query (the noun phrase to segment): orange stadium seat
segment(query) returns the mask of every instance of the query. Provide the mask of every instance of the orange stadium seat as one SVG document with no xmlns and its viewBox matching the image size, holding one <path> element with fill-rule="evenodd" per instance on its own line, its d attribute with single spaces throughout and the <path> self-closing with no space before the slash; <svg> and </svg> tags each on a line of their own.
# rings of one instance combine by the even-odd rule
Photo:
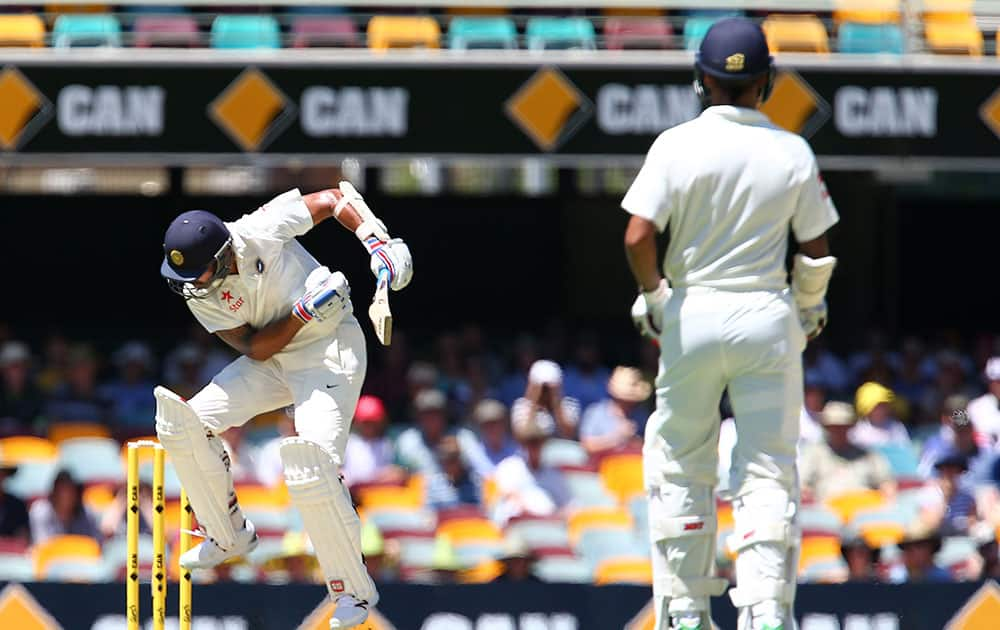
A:
<svg viewBox="0 0 1000 630">
<path fill-rule="evenodd" d="M 45 579 L 50 565 L 57 561 L 99 561 L 101 557 L 101 548 L 97 541 L 89 536 L 75 535 L 63 535 L 53 537 L 35 546 L 32 550 L 32 556 L 36 578 Z"/>
<path fill-rule="evenodd" d="M 900 0 L 837 0 L 833 16 L 836 23 L 848 22 L 866 24 L 897 23 L 900 18 Z"/>
<path fill-rule="evenodd" d="M 828 508 L 837 514 L 843 524 L 849 523 L 856 514 L 862 511 L 874 509 L 884 506 L 886 501 L 883 495 L 878 490 L 863 490 L 847 492 L 828 499 L 825 503 Z"/>
<path fill-rule="evenodd" d="M 454 545 L 466 544 L 472 541 L 482 541 L 493 542 L 502 540 L 502 533 L 496 525 L 487 519 L 479 518 L 463 518 L 448 521 L 439 525 L 437 529 L 437 534 L 448 536 Z"/>
<path fill-rule="evenodd" d="M 49 440 L 42 438 L 30 436 L 14 436 L 0 439 L 0 449 L 5 459 L 14 463 L 31 462 L 53 462 L 57 456 L 57 447 Z"/>
<path fill-rule="evenodd" d="M 922 5 L 923 16 L 925 21 L 949 21 L 965 22 L 974 17 L 974 0 L 923 0 Z"/>
<path fill-rule="evenodd" d="M 814 15 L 771 15 L 763 21 L 762 28 L 767 38 L 769 47 L 772 52 L 804 52 L 829 53 L 829 38 L 824 24 Z"/>
<path fill-rule="evenodd" d="M 58 422 L 51 425 L 48 432 L 48 439 L 57 445 L 66 440 L 75 438 L 88 437 L 110 438 L 111 434 L 110 429 L 105 425 L 99 423 L 87 422 Z"/>
<path fill-rule="evenodd" d="M 800 573 L 807 570 L 812 565 L 819 563 L 827 562 L 841 558 L 840 545 L 840 539 L 836 536 L 804 536 L 801 543 L 799 563 L 798 569 Z"/>
<path fill-rule="evenodd" d="M 638 454 L 615 454 L 604 457 L 599 466 L 599 473 L 605 486 L 619 501 L 624 502 L 630 497 L 643 492 L 642 456 Z"/>
<path fill-rule="evenodd" d="M 392 48 L 424 48 L 435 49 L 440 47 L 440 27 L 435 19 L 428 17 L 404 16 L 375 16 L 369 22 L 367 27 L 368 47 L 374 50 L 386 50 Z"/>
<path fill-rule="evenodd" d="M 567 524 L 570 543 L 576 545 L 582 534 L 586 531 L 597 528 L 631 530 L 633 523 L 631 515 L 627 512 L 617 507 L 593 507 L 579 510 L 570 515 Z"/>
<path fill-rule="evenodd" d="M 109 484 L 96 484 L 85 487 L 83 494 L 83 502 L 85 506 L 93 512 L 100 514 L 114 501 L 115 495 L 114 489 Z"/>
<path fill-rule="evenodd" d="M 0 15 L 0 46 L 9 47 L 43 47 L 45 44 L 46 26 L 39 16 L 31 14 L 14 14 L 12 15 Z"/>
<path fill-rule="evenodd" d="M 398 486 L 371 486 L 358 490 L 359 503 L 364 509 L 393 507 L 414 509 L 418 508 L 423 504 L 422 497 L 413 492 L 410 488 Z"/>
<path fill-rule="evenodd" d="M 971 17 L 963 19 L 937 18 L 926 20 L 924 25 L 925 39 L 930 50 L 937 54 L 952 54 L 974 56 L 982 56 L 984 45 L 983 35 L 976 24 L 975 19 Z"/>
<path fill-rule="evenodd" d="M 595 584 L 600 585 L 622 583 L 644 585 L 652 585 L 652 566 L 648 557 L 614 557 L 602 561 L 595 567 L 594 578 Z"/>
</svg>

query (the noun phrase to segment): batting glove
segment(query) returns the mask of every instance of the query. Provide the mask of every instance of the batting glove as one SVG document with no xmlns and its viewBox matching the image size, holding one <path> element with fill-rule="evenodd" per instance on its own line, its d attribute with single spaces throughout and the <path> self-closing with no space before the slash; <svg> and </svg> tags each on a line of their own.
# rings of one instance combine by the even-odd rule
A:
<svg viewBox="0 0 1000 630">
<path fill-rule="evenodd" d="M 392 290 L 399 291 L 408 285 L 413 276 L 412 258 L 409 248 L 401 238 L 394 238 L 387 241 L 381 241 L 375 236 L 370 236 L 363 242 L 371 255 L 370 269 L 377 279 L 383 270 L 387 271 L 389 275 L 389 285 Z"/>
<path fill-rule="evenodd" d="M 657 340 L 663 328 L 663 314 L 665 305 L 672 292 L 666 279 L 662 279 L 655 290 L 640 293 L 631 308 L 631 316 L 634 324 L 641 335 Z"/>
<path fill-rule="evenodd" d="M 812 340 L 819 336 L 827 324 L 828 314 L 828 309 L 825 299 L 819 303 L 807 308 L 799 308 L 799 319 L 808 340 Z"/>
<path fill-rule="evenodd" d="M 307 324 L 315 319 L 323 321 L 342 318 L 350 308 L 350 289 L 345 276 L 340 271 L 331 273 L 326 266 L 315 269 L 306 279 L 306 293 L 293 304 L 292 315 L 299 319 L 303 324 Z"/>
</svg>

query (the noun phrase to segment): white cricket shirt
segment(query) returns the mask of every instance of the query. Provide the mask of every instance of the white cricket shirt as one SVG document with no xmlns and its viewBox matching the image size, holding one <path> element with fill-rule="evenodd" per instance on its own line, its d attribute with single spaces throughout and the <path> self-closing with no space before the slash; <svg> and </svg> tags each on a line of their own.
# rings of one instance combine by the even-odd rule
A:
<svg viewBox="0 0 1000 630">
<path fill-rule="evenodd" d="M 774 126 L 765 115 L 756 110 L 726 106 L 712 106 L 697 118 L 665 131 L 653 142 L 642 168 L 620 205 L 628 212 L 654 222 L 660 232 L 670 226 L 670 240 L 663 265 L 663 273 L 674 287 L 703 286 L 729 290 L 782 290 L 788 285 L 785 263 L 789 225 L 800 243 L 819 237 L 838 221 L 838 214 L 819 173 L 814 154 L 804 138 Z"/>
<path fill-rule="evenodd" d="M 188 299 L 187 304 L 198 321 L 211 333 L 235 328 L 248 324 L 255 329 L 259 329 L 281 318 L 289 316 L 293 304 L 305 291 L 306 276 L 320 265 L 296 239 L 313 227 L 313 218 L 298 189 L 293 189 L 278 196 L 257 210 L 233 222 L 225 222 L 232 236 L 238 274 L 229 275 L 215 292 L 203 299 Z M 310 326 L 304 327 L 286 347 L 284 351 L 293 350 L 314 337 L 323 327 L 314 322 Z"/>
</svg>

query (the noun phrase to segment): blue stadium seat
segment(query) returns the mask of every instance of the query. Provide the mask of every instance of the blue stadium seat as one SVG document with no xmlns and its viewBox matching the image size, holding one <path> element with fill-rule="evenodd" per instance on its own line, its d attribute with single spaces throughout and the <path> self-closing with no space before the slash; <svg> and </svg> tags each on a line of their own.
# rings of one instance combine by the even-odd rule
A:
<svg viewBox="0 0 1000 630">
<path fill-rule="evenodd" d="M 684 28 L 684 46 L 686 50 L 695 51 L 699 48 L 702 40 L 709 29 L 715 22 L 722 18 L 715 16 L 692 16 L 685 21 Z"/>
<path fill-rule="evenodd" d="M 73 438 L 61 442 L 59 446 L 59 467 L 69 471 L 76 481 L 86 484 L 107 481 L 124 481 L 124 476 L 119 455 L 120 446 L 115 440 L 108 438 Z"/>
<path fill-rule="evenodd" d="M 5 488 L 7 492 L 24 500 L 28 501 L 41 496 L 48 495 L 52 487 L 52 482 L 57 472 L 57 466 L 55 462 L 38 462 L 30 461 L 18 463 L 16 473 L 6 481 Z"/>
<path fill-rule="evenodd" d="M 56 19 L 52 32 L 52 45 L 56 48 L 87 47 L 121 47 L 121 28 L 117 19 L 113 15 L 97 14 L 62 14 Z"/>
<path fill-rule="evenodd" d="M 211 47 L 219 49 L 276 49 L 281 48 L 280 28 L 276 19 L 268 15 L 218 15 L 213 22 L 211 30 Z"/>
<path fill-rule="evenodd" d="M 592 50 L 596 48 L 596 37 L 593 25 L 589 19 L 569 17 L 565 18 L 537 17 L 529 19 L 526 28 L 527 47 L 532 50 L 567 49 L 579 49 Z"/>
<path fill-rule="evenodd" d="M 902 54 L 904 50 L 903 36 L 900 27 L 895 24 L 870 24 L 847 22 L 840 24 L 838 32 L 838 51 L 844 53 L 869 54 L 885 53 L 894 54 Z"/>
<path fill-rule="evenodd" d="M 460 50 L 477 49 L 517 49 L 517 34 L 515 24 L 511 19 L 503 17 L 456 17 L 451 20 L 448 31 L 449 48 Z"/>
<path fill-rule="evenodd" d="M 516 535 L 526 543 L 530 548 L 551 547 L 568 547 L 569 543 L 568 531 L 565 521 L 553 519 L 524 519 L 511 523 L 506 529 L 507 535 Z"/>
<path fill-rule="evenodd" d="M 543 446 L 541 456 L 542 465 L 550 467 L 569 466 L 582 466 L 588 461 L 589 455 L 578 442 L 559 438 L 548 439 Z"/>
<path fill-rule="evenodd" d="M 918 475 L 918 469 L 919 461 L 917 455 L 912 447 L 908 445 L 894 444 L 887 444 L 873 447 L 873 450 L 880 453 L 886 458 L 895 477 L 914 477 Z"/>
<path fill-rule="evenodd" d="M 574 551 L 593 566 L 606 559 L 624 555 L 644 555 L 649 553 L 648 546 L 643 543 L 630 531 L 600 528 L 587 530 L 582 533 Z"/>
<path fill-rule="evenodd" d="M 535 564 L 533 570 L 537 577 L 546 582 L 565 583 L 591 583 L 593 578 L 593 569 L 589 563 L 582 559 L 573 557 L 547 557 L 539 559 Z"/>
</svg>

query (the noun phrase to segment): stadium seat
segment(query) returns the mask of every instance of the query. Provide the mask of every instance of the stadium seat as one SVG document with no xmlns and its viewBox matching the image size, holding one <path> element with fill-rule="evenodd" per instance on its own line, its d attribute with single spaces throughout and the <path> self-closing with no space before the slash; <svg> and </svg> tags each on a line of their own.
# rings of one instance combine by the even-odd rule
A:
<svg viewBox="0 0 1000 630">
<path fill-rule="evenodd" d="M 562 519 L 554 518 L 540 518 L 524 517 L 511 520 L 505 529 L 506 535 L 515 535 L 525 542 L 528 547 L 535 549 L 543 547 L 565 547 L 569 545 L 569 536 L 566 523 Z"/>
<path fill-rule="evenodd" d="M 596 38 L 593 24 L 585 18 L 568 17 L 564 18 L 552 17 L 535 17 L 528 20 L 525 31 L 528 50 L 576 49 L 591 50 L 596 49 Z"/>
<path fill-rule="evenodd" d="M 809 570 L 810 567 L 818 563 L 833 561 L 842 558 L 840 550 L 840 541 L 839 536 L 803 536 L 800 549 L 799 566 L 798 570 L 800 574 Z"/>
<path fill-rule="evenodd" d="M 551 467 L 574 466 L 583 466 L 588 462 L 589 456 L 579 442 L 558 438 L 547 440 L 542 448 L 541 461 L 543 466 Z"/>
<path fill-rule="evenodd" d="M 579 508 L 594 507 L 610 507 L 617 506 L 617 500 L 606 489 L 598 473 L 584 470 L 570 470 L 564 469 L 563 473 L 573 504 Z"/>
<path fill-rule="evenodd" d="M 923 0 L 921 6 L 923 13 L 924 21 L 949 21 L 965 22 L 974 17 L 975 0 Z"/>
<path fill-rule="evenodd" d="M 0 46 L 9 47 L 43 47 L 45 43 L 46 28 L 44 22 L 39 16 L 31 14 L 13 14 L 9 15 L 0 15 Z"/>
<path fill-rule="evenodd" d="M 451 20 L 448 30 L 448 37 L 449 47 L 457 50 L 480 49 L 514 49 L 518 48 L 516 27 L 512 19 L 504 17 L 457 17 Z"/>
<path fill-rule="evenodd" d="M 503 548 L 502 541 L 481 541 L 464 543 L 454 542 L 453 545 L 456 553 L 460 561 L 463 566 L 474 567 L 486 561 L 494 560 L 500 556 Z"/>
<path fill-rule="evenodd" d="M 642 49 L 669 49 L 671 45 L 673 32 L 669 22 L 665 18 L 659 17 L 640 18 L 636 17 L 614 17 L 608 19 L 604 24 L 605 48 L 609 50 Z"/>
<path fill-rule="evenodd" d="M 487 559 L 479 562 L 470 568 L 460 572 L 457 581 L 462 584 L 481 584 L 490 583 L 502 574 L 504 570 L 503 563 L 494 559 Z"/>
<path fill-rule="evenodd" d="M 57 445 L 67 440 L 77 438 L 111 438 L 111 432 L 109 427 L 103 424 L 90 422 L 56 422 L 51 425 L 48 430 L 48 439 L 53 443 Z"/>
<path fill-rule="evenodd" d="M 950 570 L 958 566 L 963 565 L 971 559 L 976 558 L 978 554 L 978 547 L 976 542 L 973 538 L 965 536 L 949 536 L 944 538 L 943 537 L 941 549 L 935 554 L 934 561 L 938 566 Z"/>
<path fill-rule="evenodd" d="M 584 530 L 573 547 L 576 554 L 595 567 L 601 562 L 610 558 L 625 555 L 641 555 L 646 549 L 646 545 L 635 537 L 631 530 L 605 527 Z"/>
<path fill-rule="evenodd" d="M 815 534 L 836 535 L 840 530 L 843 524 L 838 514 L 821 505 L 802 505 L 797 514 L 797 522 L 804 535 Z"/>
<path fill-rule="evenodd" d="M 633 525 L 632 518 L 628 512 L 616 507 L 595 507 L 577 510 L 570 515 L 567 522 L 568 535 L 569 539 L 574 546 L 578 545 L 581 537 L 585 531 L 598 528 L 603 529 L 612 528 L 631 533 Z"/>
<path fill-rule="evenodd" d="M 474 541 L 481 542 L 502 541 L 502 534 L 495 524 L 484 518 L 453 519 L 438 525 L 437 534 L 448 536 L 452 543 L 456 546 Z"/>
<path fill-rule="evenodd" d="M 633 525 L 637 532 L 641 533 L 648 532 L 649 524 L 648 520 L 649 504 L 648 497 L 644 494 L 631 496 L 627 502 L 626 507 L 633 520 Z"/>
<path fill-rule="evenodd" d="M 21 554 L 0 554 L 0 582 L 30 582 L 35 579 L 34 566 L 30 556 Z"/>
<path fill-rule="evenodd" d="M 884 456 L 888 462 L 892 473 L 894 477 L 912 477 L 918 475 L 918 468 L 919 460 L 917 454 L 912 446 L 900 444 L 887 444 L 875 446 L 872 449 Z M 900 40 L 900 46 L 903 44 Z"/>
<path fill-rule="evenodd" d="M 369 486 L 356 490 L 360 505 L 366 510 L 377 508 L 387 508 L 391 507 L 403 509 L 416 509 L 422 507 L 424 502 L 422 496 L 410 487 L 404 486 Z"/>
<path fill-rule="evenodd" d="M 879 548 L 892 544 L 897 544 L 904 536 L 907 524 L 911 521 L 914 515 L 908 510 L 894 505 L 889 505 L 879 509 L 861 511 L 855 514 L 849 523 L 849 527 L 854 531 L 858 532 L 868 545 L 874 548 Z"/>
<path fill-rule="evenodd" d="M 127 566 L 127 536 L 121 535 L 106 540 L 101 547 L 101 556 L 113 575 L 123 574 Z M 152 535 L 143 533 L 138 536 L 138 552 L 139 568 L 142 573 L 147 573 L 154 564 L 155 548 Z"/>
<path fill-rule="evenodd" d="M 17 471 L 14 475 L 6 480 L 5 488 L 7 492 L 26 501 L 30 501 L 42 496 L 48 495 L 52 487 L 52 482 L 58 471 L 55 461 L 27 461 L 18 464 Z"/>
<path fill-rule="evenodd" d="M 210 38 L 212 48 L 221 49 L 281 49 L 280 29 L 276 19 L 269 15 L 224 15 L 219 15 L 213 20 Z"/>
<path fill-rule="evenodd" d="M 137 16 L 143 15 L 150 16 L 190 14 L 190 10 L 187 7 L 180 5 L 153 4 L 149 5 L 130 5 L 121 5 L 121 9 L 127 13 Z"/>
<path fill-rule="evenodd" d="M 141 48 L 156 47 L 179 48 L 190 48 L 202 46 L 202 38 L 197 24 L 193 17 L 185 15 L 141 15 L 134 22 L 134 45 Z"/>
<path fill-rule="evenodd" d="M 799 571 L 798 575 L 800 582 L 821 583 L 841 583 L 847 580 L 848 568 L 845 560 L 841 557 L 837 557 L 824 560 L 818 560 L 810 563 Z"/>
<path fill-rule="evenodd" d="M 928 48 L 936 54 L 951 54 L 975 56 L 983 55 L 984 41 L 983 36 L 974 20 L 971 16 L 963 20 L 935 18 L 926 20 L 924 26 L 925 37 Z"/>
<path fill-rule="evenodd" d="M 603 483 L 610 493 L 623 503 L 630 497 L 643 492 L 643 479 L 642 456 L 638 454 L 612 454 L 603 458 L 599 466 L 599 473 Z"/>
<path fill-rule="evenodd" d="M 692 51 L 697 51 L 705 35 L 714 23 L 719 20 L 722 16 L 707 15 L 703 16 L 696 15 L 689 17 L 685 20 L 683 33 L 684 45 L 685 50 Z"/>
<path fill-rule="evenodd" d="M 125 473 L 118 458 L 119 444 L 111 438 L 97 438 L 79 437 L 66 440 L 59 445 L 58 467 L 68 471 L 76 481 L 87 484 L 124 481 Z"/>
<path fill-rule="evenodd" d="M 375 16 L 369 22 L 367 28 L 368 47 L 374 50 L 386 50 L 394 48 L 421 48 L 436 49 L 440 47 L 440 28 L 437 21 L 430 17 L 404 16 Z"/>
<path fill-rule="evenodd" d="M 595 567 L 594 580 L 596 585 L 615 584 L 627 584 L 652 585 L 652 566 L 648 557 L 612 557 L 601 562 Z"/>
<path fill-rule="evenodd" d="M 762 25 L 771 52 L 806 52 L 829 53 L 829 43 L 825 25 L 814 15 L 778 15 L 767 16 Z"/>
<path fill-rule="evenodd" d="M 371 509 L 365 511 L 365 518 L 376 525 L 381 530 L 403 530 L 433 532 L 436 525 L 436 518 L 433 512 L 423 509 L 408 509 L 384 508 L 382 509 Z"/>
<path fill-rule="evenodd" d="M 864 490 L 852 491 L 835 496 L 826 501 L 826 507 L 837 514 L 843 524 L 849 523 L 855 514 L 861 511 L 884 507 L 885 499 L 881 493 L 876 490 Z"/>
<path fill-rule="evenodd" d="M 884 53 L 901 54 L 905 51 L 902 31 L 898 25 L 889 23 L 877 24 L 850 22 L 844 22 L 839 25 L 837 42 L 839 52 L 846 53 L 869 54 Z"/>
<path fill-rule="evenodd" d="M 26 462 L 54 462 L 57 457 L 57 446 L 47 439 L 30 436 L 14 436 L 0 439 L 0 450 L 3 454 L 5 460 L 18 464 Z"/>
<path fill-rule="evenodd" d="M 52 47 L 57 48 L 88 47 L 121 47 L 121 28 L 117 19 L 113 15 L 93 14 L 65 14 L 59 16 L 54 23 L 52 34 Z"/>
<path fill-rule="evenodd" d="M 835 23 L 844 23 L 848 22 L 860 24 L 880 25 L 888 23 L 898 23 L 900 16 L 900 0 L 837 0 L 833 15 Z"/>
<path fill-rule="evenodd" d="M 41 579 L 46 579 L 49 565 L 56 561 L 76 561 L 85 562 L 101 560 L 101 548 L 97 541 L 89 536 L 73 535 L 62 535 L 53 537 L 33 547 L 32 556 L 36 578 Z"/>
<path fill-rule="evenodd" d="M 538 560 L 534 565 L 533 572 L 538 578 L 546 582 L 565 583 L 591 583 L 593 578 L 593 571 L 589 563 L 580 558 L 572 557 L 546 557 Z"/>
<path fill-rule="evenodd" d="M 310 17 L 300 16 L 293 20 L 291 29 L 292 41 L 292 46 L 296 48 L 321 47 L 355 47 L 360 45 L 360 36 L 353 20 L 345 17 L 330 17 L 322 15 L 315 15 Z"/>
</svg>

